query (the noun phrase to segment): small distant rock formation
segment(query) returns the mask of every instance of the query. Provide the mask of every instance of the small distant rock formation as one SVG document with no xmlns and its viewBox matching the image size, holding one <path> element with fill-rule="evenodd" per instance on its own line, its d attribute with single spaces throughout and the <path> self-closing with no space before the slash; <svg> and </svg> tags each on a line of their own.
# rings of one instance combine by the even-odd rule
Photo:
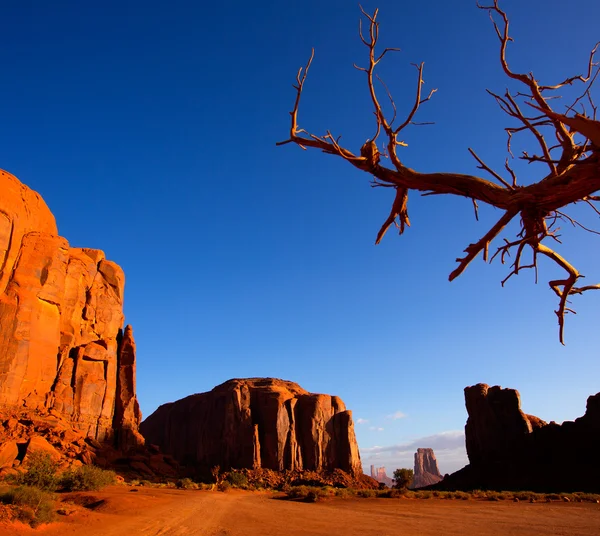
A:
<svg viewBox="0 0 600 536">
<path fill-rule="evenodd" d="M 0 170 L 0 420 L 1 457 L 10 458 L 14 453 L 14 443 L 25 446 L 48 434 L 72 456 L 81 455 L 84 443 L 89 440 L 126 451 L 144 443 L 138 431 L 141 415 L 136 396 L 135 373 L 135 346 L 131 326 L 123 327 L 124 273 L 118 265 L 106 259 L 103 251 L 71 247 L 58 233 L 54 217 L 41 197 L 8 173 Z"/>
<path fill-rule="evenodd" d="M 568 421 L 560 425 L 553 422 L 547 423 L 536 417 L 522 412 L 519 391 L 483 384 L 465 388 L 465 399 L 468 417 L 465 429 L 467 454 L 470 462 L 466 467 L 446 477 L 438 486 L 448 489 L 469 489 L 528 490 L 548 492 L 577 491 L 600 492 L 600 393 L 588 397 L 585 415 L 573 421 Z"/>
<path fill-rule="evenodd" d="M 383 467 L 376 468 L 373 464 L 370 467 L 370 476 L 378 482 L 385 484 L 388 487 L 393 487 L 394 483 L 393 479 L 389 477 L 386 473 L 386 468 L 382 466 Z"/>
<path fill-rule="evenodd" d="M 414 456 L 414 476 L 411 488 L 415 489 L 435 484 L 442 480 L 443 477 L 439 471 L 436 458 L 433 449 L 429 448 L 418 448 Z"/>
<path fill-rule="evenodd" d="M 270 378 L 231 379 L 206 393 L 196 394 L 161 406 L 141 424 L 140 430 L 149 444 L 157 445 L 162 451 L 171 455 L 180 463 L 205 472 L 216 466 L 226 471 L 232 468 L 287 470 L 331 471 L 338 469 L 353 475 L 362 475 L 360 458 L 351 414 L 339 397 L 322 394 L 311 394 L 293 382 Z"/>
</svg>

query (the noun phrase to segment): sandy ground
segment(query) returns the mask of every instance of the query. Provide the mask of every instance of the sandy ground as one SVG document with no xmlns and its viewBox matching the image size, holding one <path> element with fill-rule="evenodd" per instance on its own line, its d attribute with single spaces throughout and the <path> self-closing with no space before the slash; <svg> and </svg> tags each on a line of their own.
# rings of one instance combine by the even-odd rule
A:
<svg viewBox="0 0 600 536">
<path fill-rule="evenodd" d="M 140 488 L 134 493 L 127 487 L 115 486 L 104 491 L 79 494 L 80 502 L 90 502 L 89 507 L 78 506 L 69 517 L 59 516 L 58 522 L 34 530 L 24 526 L 0 526 L 0 534 L 7 536 L 42 534 L 48 536 L 187 535 L 234 536 L 267 536 L 271 535 L 302 536 L 466 535 L 533 535 L 598 536 L 600 532 L 600 505 L 589 503 L 527 503 L 424 499 L 333 499 L 318 503 L 306 503 L 283 500 L 269 493 L 234 491 L 226 492 L 192 491 Z"/>
</svg>

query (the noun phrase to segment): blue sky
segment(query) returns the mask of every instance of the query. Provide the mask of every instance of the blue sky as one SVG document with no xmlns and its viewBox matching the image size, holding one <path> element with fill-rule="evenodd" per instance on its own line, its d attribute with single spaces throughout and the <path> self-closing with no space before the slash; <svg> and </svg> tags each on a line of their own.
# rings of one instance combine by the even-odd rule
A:
<svg viewBox="0 0 600 536">
<path fill-rule="evenodd" d="M 411 227 L 400 239 L 390 231 L 380 246 L 373 246 L 376 233 L 389 211 L 392 192 L 369 187 L 369 177 L 336 158 L 290 146 L 275 148 L 275 142 L 287 138 L 295 72 L 316 49 L 300 112 L 300 125 L 320 135 L 329 129 L 356 151 L 374 129 L 364 77 L 351 66 L 365 61 L 365 51 L 357 37 L 359 6 L 349 1 L 227 2 L 209 4 L 187 1 L 51 2 L 16 0 L 1 3 L 0 165 L 42 194 L 57 218 L 60 232 L 72 245 L 102 249 L 126 270 L 126 315 L 138 343 L 138 393 L 144 414 L 149 415 L 159 404 L 209 389 L 231 377 L 272 376 L 296 381 L 309 391 L 339 394 L 353 412 L 364 464 L 410 465 L 415 447 L 436 447 L 442 473 L 459 468 L 465 460 L 461 434 L 466 418 L 462 388 L 480 382 L 518 388 L 526 412 L 560 422 L 583 414 L 587 396 L 599 390 L 598 296 L 591 294 L 573 302 L 578 314 L 567 319 L 566 348 L 558 343 L 554 296 L 545 283 L 557 274 L 553 267 L 542 263 L 538 286 L 526 271 L 500 288 L 508 267 L 476 260 L 457 281 L 446 280 L 462 250 L 485 233 L 498 214 L 482 208 L 478 224 L 466 199 L 410 196 Z M 469 2 L 391 2 L 364 2 L 365 9 L 380 8 L 381 44 L 403 49 L 381 68 L 402 113 L 411 107 L 416 76 L 411 63 L 425 61 L 425 83 L 439 90 L 418 119 L 437 123 L 407 131 L 402 160 L 420 171 L 478 172 L 466 148 L 472 147 L 493 166 L 503 164 L 507 122 L 484 89 L 503 91 L 506 85 L 497 60 L 499 47 L 486 14 Z M 509 47 L 514 66 L 552 84 L 585 69 L 589 51 L 599 37 L 600 3 L 581 0 L 576 10 L 559 0 L 505 3 L 516 42 Z M 564 252 L 593 283 L 600 279 L 599 237 L 564 228 Z M 519 166 L 522 183 L 533 182 L 544 170 Z M 598 222 L 584 210 L 574 211 L 592 226 Z"/>
</svg>

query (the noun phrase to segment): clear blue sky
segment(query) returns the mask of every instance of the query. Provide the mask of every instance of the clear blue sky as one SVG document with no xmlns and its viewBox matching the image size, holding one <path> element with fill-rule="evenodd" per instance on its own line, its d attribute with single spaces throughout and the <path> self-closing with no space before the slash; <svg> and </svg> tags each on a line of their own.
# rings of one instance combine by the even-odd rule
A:
<svg viewBox="0 0 600 536">
<path fill-rule="evenodd" d="M 340 395 L 354 413 L 364 464 L 410 465 L 415 447 L 436 447 L 442 473 L 458 468 L 464 460 L 461 434 L 466 418 L 462 388 L 481 381 L 520 389 L 525 411 L 556 422 L 582 415 L 587 396 L 600 390 L 598 295 L 575 299 L 578 316 L 568 318 L 565 348 L 558 343 L 554 296 L 545 284 L 557 271 L 546 264 L 540 265 L 540 285 L 526 272 L 500 288 L 507 267 L 476 262 L 454 283 L 446 281 L 463 249 L 486 232 L 498 214 L 484 209 L 477 224 L 468 200 L 412 195 L 409 210 L 413 226 L 400 239 L 392 232 L 375 248 L 375 234 L 390 210 L 391 191 L 369 188 L 369 177 L 336 158 L 292 146 L 274 147 L 288 132 L 295 74 L 315 46 L 316 56 L 305 90 L 300 125 L 320 135 L 330 128 L 355 151 L 374 130 L 364 79 L 351 64 L 364 62 L 365 52 L 356 35 L 359 11 L 355 2 L 305 0 L 211 3 L 188 1 L 44 1 L 8 0 L 1 3 L 0 165 L 42 194 L 56 216 L 60 231 L 73 245 L 102 249 L 126 271 L 126 315 L 138 343 L 138 395 L 146 416 L 162 403 L 207 390 L 232 377 L 271 376 L 294 380 L 310 391 Z M 421 171 L 477 172 L 467 146 L 496 165 L 503 163 L 506 121 L 485 92 L 486 86 L 502 93 L 506 85 L 497 61 L 498 45 L 486 14 L 469 1 L 427 3 L 368 0 L 365 9 L 380 8 L 382 45 L 402 48 L 381 70 L 404 113 L 412 103 L 416 75 L 409 63 L 425 61 L 425 82 L 439 91 L 419 118 L 437 124 L 408 131 L 401 159 Z M 516 41 L 509 50 L 515 69 L 533 70 L 541 81 L 552 84 L 585 68 L 589 50 L 599 38 L 600 4 L 595 0 L 579 0 L 576 9 L 560 0 L 505 1 Z M 593 283 L 600 280 L 600 237 L 565 229 L 566 243 L 562 250 Z M 543 169 L 519 168 L 524 183 L 533 181 Z"/>
</svg>

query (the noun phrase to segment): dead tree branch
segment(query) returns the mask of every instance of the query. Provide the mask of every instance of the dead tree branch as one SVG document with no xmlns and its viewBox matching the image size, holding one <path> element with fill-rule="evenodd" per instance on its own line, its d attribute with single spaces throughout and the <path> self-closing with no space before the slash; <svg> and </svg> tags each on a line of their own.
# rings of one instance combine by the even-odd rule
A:
<svg viewBox="0 0 600 536">
<path fill-rule="evenodd" d="M 462 274 L 470 263 L 481 253 L 484 261 L 488 260 L 489 246 L 516 216 L 520 214 L 521 228 L 517 240 L 505 240 L 490 260 L 498 256 L 503 264 L 513 249 L 515 254 L 511 269 L 502 285 L 523 269 L 535 269 L 537 282 L 538 259 L 541 255 L 565 271 L 565 279 L 549 281 L 550 287 L 559 299 L 557 311 L 560 343 L 564 343 L 564 322 L 566 314 L 573 311 L 568 305 L 568 297 L 590 290 L 600 290 L 600 285 L 574 286 L 582 276 L 569 262 L 543 242 L 549 238 L 559 243 L 556 220 L 563 219 L 588 232 L 595 232 L 566 215 L 562 209 L 570 204 L 583 201 L 600 216 L 600 210 L 595 205 L 600 199 L 600 124 L 596 119 L 597 108 L 592 99 L 591 88 L 598 78 L 599 64 L 594 59 L 600 43 L 591 50 L 585 74 L 568 77 L 558 84 L 540 85 L 532 73 L 519 73 L 511 69 L 507 57 L 507 47 L 511 40 L 508 15 L 499 7 L 499 0 L 493 0 L 492 5 L 477 5 L 481 9 L 487 11 L 498 39 L 500 65 L 505 75 L 522 86 L 524 90 L 514 93 L 507 91 L 502 95 L 487 90 L 506 115 L 518 125 L 506 127 L 508 153 L 512 157 L 511 140 L 514 135 L 530 134 L 540 154 L 522 153 L 521 158 L 530 163 L 542 163 L 546 171 L 534 183 L 517 187 L 517 177 L 507 158 L 504 165 L 511 179 L 505 179 L 486 164 L 472 149 L 468 149 L 478 163 L 478 167 L 492 176 L 499 184 L 475 175 L 442 172 L 422 173 L 404 165 L 397 149 L 407 145 L 397 137 L 404 129 L 416 124 L 415 119 L 421 105 L 430 100 L 436 90 L 432 90 L 423 98 L 423 63 L 417 64 L 417 83 L 414 101 L 403 122 L 394 127 L 398 112 L 398 107 L 390 91 L 375 71 L 377 66 L 394 48 L 386 48 L 379 54 L 376 49 L 379 36 L 378 10 L 371 15 L 360 8 L 369 32 L 364 31 L 362 18 L 359 25 L 359 38 L 367 50 L 368 64 L 364 67 L 354 65 L 359 71 L 364 72 L 375 118 L 375 135 L 367 139 L 357 154 L 345 147 L 328 130 L 325 136 L 316 136 L 298 127 L 299 105 L 309 69 L 314 57 L 314 49 L 305 67 L 299 69 L 294 87 L 296 95 L 292 111 L 289 138 L 276 145 L 294 143 L 303 149 L 314 148 L 339 157 L 373 177 L 374 186 L 385 186 L 396 190 L 390 213 L 377 234 L 376 243 L 380 242 L 393 223 L 401 235 L 410 224 L 407 207 L 409 190 L 416 190 L 425 195 L 456 195 L 471 199 L 478 218 L 478 202 L 501 210 L 504 214 L 479 240 L 465 248 L 465 256 L 457 259 L 458 265 L 449 276 L 450 281 Z M 575 84 L 584 84 L 583 93 L 564 111 L 555 111 L 548 102 L 556 102 L 556 91 Z M 376 79 L 382 84 L 393 111 L 391 119 L 386 117 L 378 97 Z M 533 252 L 531 264 L 522 264 L 522 256 L 527 248 Z M 380 135 L 385 137 L 385 150 L 381 154 L 376 143 Z M 389 167 L 382 164 L 382 155 L 392 163 Z M 548 134 L 557 141 L 547 142 Z"/>
</svg>

